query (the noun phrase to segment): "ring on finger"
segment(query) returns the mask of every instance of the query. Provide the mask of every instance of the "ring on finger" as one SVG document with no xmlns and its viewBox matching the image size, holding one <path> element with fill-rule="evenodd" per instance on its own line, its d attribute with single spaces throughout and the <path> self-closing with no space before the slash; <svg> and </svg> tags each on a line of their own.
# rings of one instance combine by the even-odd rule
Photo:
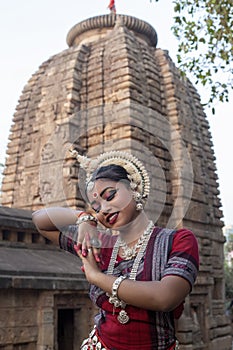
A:
<svg viewBox="0 0 233 350">
<path fill-rule="evenodd" d="M 88 252 L 92 252 L 92 248 L 88 248 Z"/>
<path fill-rule="evenodd" d="M 98 238 L 94 237 L 92 239 L 91 237 L 90 243 L 92 246 L 93 247 L 98 249 L 101 248 L 101 242 Z"/>
</svg>

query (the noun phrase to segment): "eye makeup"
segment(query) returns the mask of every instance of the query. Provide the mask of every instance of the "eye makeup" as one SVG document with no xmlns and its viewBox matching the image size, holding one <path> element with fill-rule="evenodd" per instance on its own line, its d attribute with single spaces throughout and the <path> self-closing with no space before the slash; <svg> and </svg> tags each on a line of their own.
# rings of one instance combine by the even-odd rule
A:
<svg viewBox="0 0 233 350">
<path fill-rule="evenodd" d="M 101 197 L 105 200 L 107 201 L 111 201 L 115 196 L 116 192 L 117 194 L 117 189 L 114 188 L 110 189 L 112 188 L 108 188 Z"/>
<path fill-rule="evenodd" d="M 115 196 L 119 189 L 117 188 L 111 187 L 107 187 L 100 193 L 100 197 L 104 200 L 108 201 L 108 202 L 112 200 Z M 94 211 L 98 213 L 101 209 L 100 203 L 97 201 L 95 200 L 91 202 L 91 205 Z M 96 199 L 98 198 L 98 195 L 95 191 L 92 196 Z"/>
</svg>

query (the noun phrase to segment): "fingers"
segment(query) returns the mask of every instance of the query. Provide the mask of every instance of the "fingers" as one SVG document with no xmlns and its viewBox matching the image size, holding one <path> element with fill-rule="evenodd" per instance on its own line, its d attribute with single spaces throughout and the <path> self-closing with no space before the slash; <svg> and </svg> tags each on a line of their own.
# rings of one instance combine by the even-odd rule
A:
<svg viewBox="0 0 233 350">
<path fill-rule="evenodd" d="M 79 228 L 78 241 L 75 249 L 78 255 L 78 252 L 82 252 L 81 253 L 83 257 L 87 257 L 88 253 L 88 248 L 91 247 L 93 248 L 92 252 L 94 256 L 97 263 L 101 261 L 100 255 L 101 241 L 97 238 L 98 233 L 97 232 L 96 227 L 93 226 L 86 222 L 85 222 L 78 226 L 80 227 Z"/>
<path fill-rule="evenodd" d="M 82 243 L 78 242 L 76 243 L 78 244 L 74 245 L 74 248 L 77 254 L 79 253 L 77 252 L 81 252 L 82 247 Z"/>
<path fill-rule="evenodd" d="M 74 249 L 81 260 L 85 259 L 86 258 L 87 258 L 89 252 L 90 255 L 91 251 L 91 248 L 87 249 L 81 249 L 82 246 L 81 243 L 76 244 L 78 245 L 74 245 Z M 80 268 L 82 271 L 83 272 L 85 273 L 85 268 L 83 264 Z M 83 262 L 84 264 L 84 261 Z"/>
<path fill-rule="evenodd" d="M 82 253 L 82 250 L 81 250 L 79 245 L 75 245 L 74 243 L 74 249 L 77 254 L 81 260 L 83 257 L 84 257 Z"/>
<path fill-rule="evenodd" d="M 98 250 L 97 248 L 93 248 L 92 251 L 93 254 L 97 263 L 100 263 L 101 261 L 100 255 L 100 251 L 98 247 Z"/>
<path fill-rule="evenodd" d="M 82 243 L 82 245 L 81 252 L 83 257 L 86 257 L 88 253 L 86 239 L 84 239 Z"/>
<path fill-rule="evenodd" d="M 92 248 L 90 244 L 90 238 L 88 233 L 87 233 L 82 243 L 78 242 L 75 246 L 74 244 L 74 249 L 80 258 L 87 257 L 89 252 L 89 254 L 92 253 Z"/>
<path fill-rule="evenodd" d="M 74 249 L 79 257 L 86 257 L 88 253 L 86 246 L 84 243 L 85 242 L 81 243 L 74 244 Z"/>
<path fill-rule="evenodd" d="M 86 233 L 85 240 L 88 248 L 87 249 L 88 254 L 93 254 L 96 262 L 99 263 L 101 262 L 100 255 L 100 250 L 99 250 L 101 246 L 101 241 L 96 237 L 92 237 L 90 240 L 90 235 Z"/>
</svg>

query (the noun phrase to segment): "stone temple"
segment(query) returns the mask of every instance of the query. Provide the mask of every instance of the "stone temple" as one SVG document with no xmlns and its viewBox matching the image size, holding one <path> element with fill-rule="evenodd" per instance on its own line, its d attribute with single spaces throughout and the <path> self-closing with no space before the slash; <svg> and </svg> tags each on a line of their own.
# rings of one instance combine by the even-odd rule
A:
<svg viewBox="0 0 233 350">
<path fill-rule="evenodd" d="M 87 285 L 82 273 L 77 267 L 79 260 L 52 246 L 38 234 L 31 221 L 31 212 L 45 206 L 68 206 L 74 208 L 85 206 L 83 198 L 83 174 L 68 152 L 72 144 L 83 154 L 94 157 L 103 151 L 112 150 L 126 150 L 133 153 L 143 161 L 151 176 L 151 194 L 147 208 L 148 215 L 159 225 L 190 228 L 197 236 L 200 248 L 200 271 L 195 286 L 186 301 L 184 314 L 179 324 L 178 335 L 183 350 L 196 349 L 231 350 L 231 328 L 224 309 L 225 296 L 224 289 L 222 215 L 213 149 L 208 123 L 197 92 L 189 80 L 183 79 L 166 50 L 157 48 L 157 34 L 151 25 L 139 19 L 124 15 L 103 15 L 85 20 L 72 28 L 67 35 L 68 48 L 45 61 L 28 81 L 20 97 L 14 116 L 10 134 L 2 188 L 2 206 L 0 210 L 0 348 L 4 350 L 42 350 L 46 349 L 71 350 L 79 349 L 81 339 L 86 336 L 90 327 L 90 318 L 94 311 L 88 298 Z"/>
</svg>

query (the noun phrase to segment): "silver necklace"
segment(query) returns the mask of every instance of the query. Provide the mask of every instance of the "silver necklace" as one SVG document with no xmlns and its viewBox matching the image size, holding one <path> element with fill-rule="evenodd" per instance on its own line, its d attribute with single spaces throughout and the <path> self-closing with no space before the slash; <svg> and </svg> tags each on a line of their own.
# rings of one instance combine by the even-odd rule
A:
<svg viewBox="0 0 233 350">
<path fill-rule="evenodd" d="M 142 238 L 140 243 L 139 250 L 137 254 L 130 273 L 129 279 L 132 280 L 136 280 L 136 277 L 140 262 L 145 252 L 148 242 L 153 231 L 154 225 L 152 221 L 150 221 L 146 229 L 143 234 L 140 238 Z M 121 307 L 121 310 L 117 318 L 118 320 L 121 324 L 125 324 L 129 321 L 129 317 L 126 311 L 125 312 L 126 303 L 116 298 L 111 298 L 111 295 L 109 298 L 109 302 L 114 305 L 114 309 L 116 307 Z M 107 271 L 107 274 L 113 274 L 115 264 L 120 246 L 122 241 L 120 237 L 119 236 L 113 248 L 112 253 Z"/>
<path fill-rule="evenodd" d="M 140 237 L 137 242 L 133 247 L 129 247 L 125 241 L 121 238 L 120 239 L 120 247 L 121 247 L 123 251 L 122 254 L 122 258 L 128 260 L 130 260 L 136 256 L 139 248 L 140 248 L 143 242 L 148 234 L 147 229 L 146 229 Z"/>
</svg>

